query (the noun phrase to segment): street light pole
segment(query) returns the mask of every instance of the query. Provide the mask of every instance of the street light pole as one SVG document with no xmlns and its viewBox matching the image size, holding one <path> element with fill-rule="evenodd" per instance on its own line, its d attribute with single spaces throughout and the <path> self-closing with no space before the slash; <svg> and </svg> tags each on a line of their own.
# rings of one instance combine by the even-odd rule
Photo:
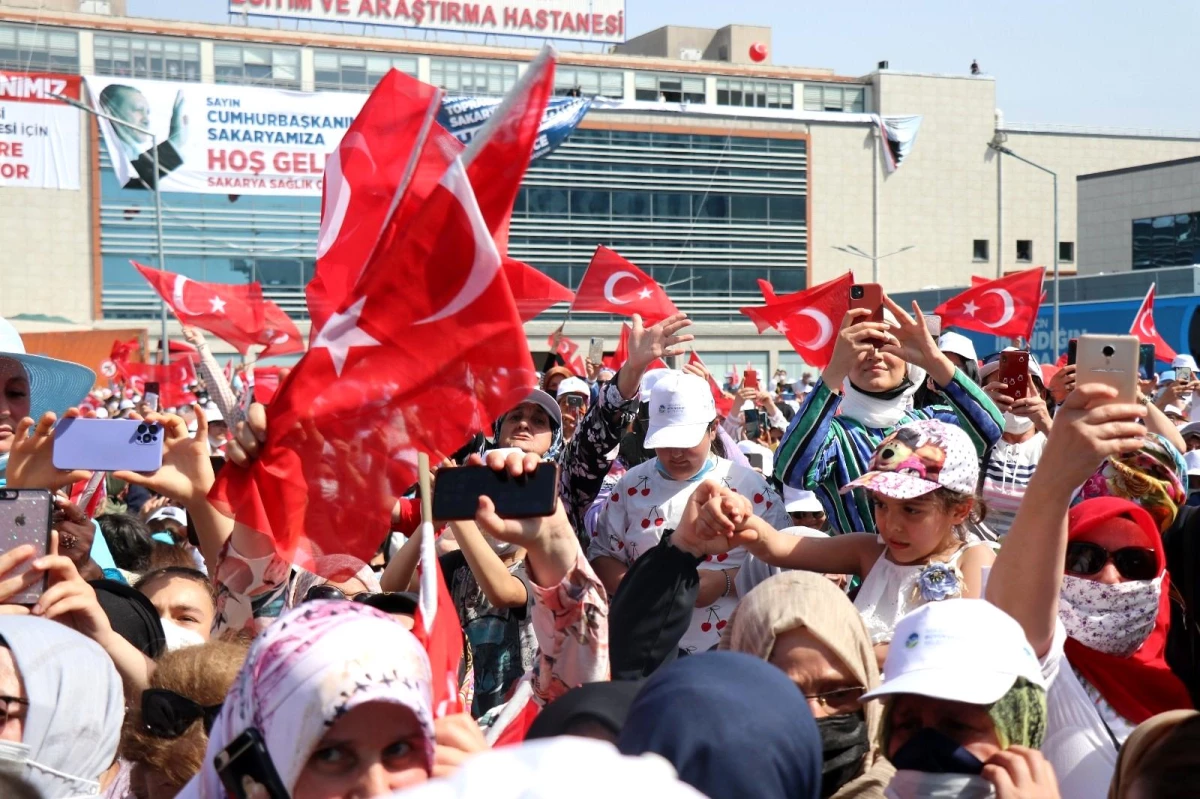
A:
<svg viewBox="0 0 1200 799">
<path fill-rule="evenodd" d="M 1000 140 L 994 138 L 987 146 L 1000 154 L 1010 156 L 1052 176 L 1053 182 L 1053 272 L 1054 282 L 1053 305 L 1053 351 L 1055 359 L 1059 358 L 1060 351 L 1059 330 L 1060 318 L 1059 255 L 1059 225 L 1057 173 L 1014 152 L 1002 144 Z M 1001 249 L 1004 242 L 1000 242 Z"/>
<path fill-rule="evenodd" d="M 916 245 L 909 245 L 887 254 L 878 256 L 874 255 L 870 255 L 851 244 L 841 246 L 832 246 L 833 249 L 841 252 L 870 260 L 872 263 L 872 272 L 873 282 L 879 283 L 879 271 L 878 262 L 894 255 L 914 249 Z"/>
<path fill-rule="evenodd" d="M 158 269 L 165 271 L 165 254 L 163 232 L 163 217 L 161 195 L 158 185 L 161 176 L 157 138 L 153 132 L 103 112 L 98 111 L 83 103 L 63 95 L 50 94 L 56 99 L 96 117 L 101 118 L 130 129 L 149 137 L 151 141 L 151 149 L 153 156 L 154 178 L 154 186 L 150 187 L 154 194 Z M 167 325 L 168 321 L 166 301 L 162 299 L 160 306 L 161 340 L 160 363 L 166 364 L 168 357 Z"/>
</svg>

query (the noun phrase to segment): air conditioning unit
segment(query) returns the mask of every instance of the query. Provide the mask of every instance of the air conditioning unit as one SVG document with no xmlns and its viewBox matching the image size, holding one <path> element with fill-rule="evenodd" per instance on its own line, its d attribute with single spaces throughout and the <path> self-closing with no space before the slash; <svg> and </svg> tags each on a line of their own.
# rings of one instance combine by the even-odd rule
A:
<svg viewBox="0 0 1200 799">
<path fill-rule="evenodd" d="M 700 49 L 688 48 L 681 48 L 679 54 L 680 60 L 691 61 L 701 61 L 703 53 Z"/>
<path fill-rule="evenodd" d="M 79 7 L 79 11 L 83 13 L 106 15 L 112 15 L 111 3 L 110 0 L 80 0 Z"/>
</svg>

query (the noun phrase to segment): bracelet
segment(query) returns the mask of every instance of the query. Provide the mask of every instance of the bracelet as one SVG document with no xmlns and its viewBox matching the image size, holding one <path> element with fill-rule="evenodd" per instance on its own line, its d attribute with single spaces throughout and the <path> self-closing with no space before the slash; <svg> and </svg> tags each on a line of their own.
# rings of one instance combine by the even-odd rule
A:
<svg viewBox="0 0 1200 799">
<path fill-rule="evenodd" d="M 728 571 L 723 571 L 725 578 L 726 584 L 724 593 L 722 594 L 722 598 L 728 597 L 730 595 L 732 588 L 732 582 Z"/>
</svg>

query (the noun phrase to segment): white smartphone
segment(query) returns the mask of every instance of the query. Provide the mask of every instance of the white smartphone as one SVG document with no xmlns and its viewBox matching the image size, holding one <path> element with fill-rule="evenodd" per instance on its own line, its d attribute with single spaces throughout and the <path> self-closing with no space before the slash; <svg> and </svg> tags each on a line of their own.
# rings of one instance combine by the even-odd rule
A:
<svg viewBox="0 0 1200 799">
<path fill-rule="evenodd" d="M 77 469 L 116 471 L 154 472 L 161 467 L 163 448 L 163 430 L 160 425 L 136 420 L 69 418 L 60 421 L 55 427 L 52 461 L 55 468 L 66 471 Z"/>
<path fill-rule="evenodd" d="M 1135 335 L 1082 335 L 1077 339 L 1076 384 L 1100 383 L 1117 389 L 1119 395 L 1113 402 L 1134 403 L 1137 397 L 1139 371 L 1138 370 L 1140 342 Z"/>
<path fill-rule="evenodd" d="M 604 352 L 604 340 L 601 338 L 590 338 L 588 359 L 598 366 L 602 363 Z"/>
</svg>

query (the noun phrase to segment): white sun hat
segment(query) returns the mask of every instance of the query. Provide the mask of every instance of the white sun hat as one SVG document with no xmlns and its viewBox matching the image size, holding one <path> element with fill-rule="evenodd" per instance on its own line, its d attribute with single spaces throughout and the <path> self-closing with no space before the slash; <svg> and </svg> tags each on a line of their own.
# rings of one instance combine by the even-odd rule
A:
<svg viewBox="0 0 1200 799">
<path fill-rule="evenodd" d="M 87 395 L 97 378 L 93 371 L 79 364 L 27 353 L 22 338 L 13 325 L 0 316 L 0 361 L 8 359 L 21 365 L 29 382 L 30 416 L 36 421 L 48 410 L 61 416 L 64 411 L 79 404 Z"/>
</svg>

